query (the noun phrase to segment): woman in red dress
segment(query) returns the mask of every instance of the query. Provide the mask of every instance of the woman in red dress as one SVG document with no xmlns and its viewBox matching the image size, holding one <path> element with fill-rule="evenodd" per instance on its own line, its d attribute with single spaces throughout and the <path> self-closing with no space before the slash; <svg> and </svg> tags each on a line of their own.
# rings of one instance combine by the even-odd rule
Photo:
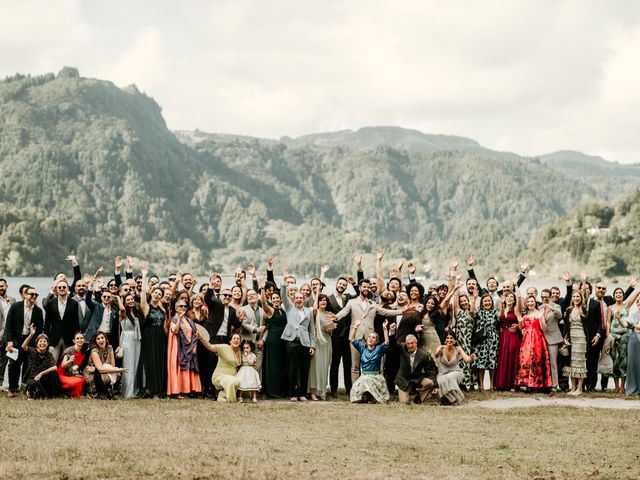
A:
<svg viewBox="0 0 640 480">
<path fill-rule="evenodd" d="M 521 333 L 520 332 L 518 315 L 521 310 L 518 296 L 512 292 L 507 292 L 501 304 L 500 315 L 500 330 L 498 360 L 494 383 L 495 390 L 511 391 L 515 391 L 516 379 L 520 362 Z"/>
<path fill-rule="evenodd" d="M 86 348 L 83 348 L 85 342 L 84 336 L 81 332 L 77 332 L 74 337 L 74 345 L 68 348 L 64 351 L 63 358 L 57 369 L 63 393 L 69 395 L 74 398 L 79 398 L 82 394 L 85 381 L 82 372 L 88 360 L 88 352 Z"/>
<path fill-rule="evenodd" d="M 552 388 L 552 381 L 548 348 L 543 333 L 546 329 L 546 322 L 543 314 L 538 310 L 535 297 L 529 295 L 526 300 L 526 312 L 523 318 L 519 322 L 523 335 L 520 351 L 520 365 L 516 381 L 516 386 L 526 391 L 532 390 L 547 389 Z"/>
</svg>

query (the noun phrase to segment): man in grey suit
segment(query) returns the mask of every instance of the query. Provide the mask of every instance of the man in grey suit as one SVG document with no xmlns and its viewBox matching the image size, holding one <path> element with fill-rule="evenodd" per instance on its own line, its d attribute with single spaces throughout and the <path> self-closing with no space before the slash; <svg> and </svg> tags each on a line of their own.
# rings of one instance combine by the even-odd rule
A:
<svg viewBox="0 0 640 480">
<path fill-rule="evenodd" d="M 349 300 L 346 305 L 336 316 L 336 323 L 348 315 L 351 315 L 352 325 L 358 325 L 355 334 L 355 340 L 362 340 L 364 343 L 370 333 L 375 333 L 374 322 L 376 315 L 380 315 L 388 317 L 395 317 L 403 314 L 403 310 L 392 310 L 386 309 L 375 303 L 369 297 L 370 293 L 369 291 L 370 283 L 369 279 L 361 279 L 359 283 L 359 293 L 358 297 Z M 356 381 L 360 375 L 360 355 L 357 349 L 351 345 L 351 367 L 352 365 L 351 378 L 352 382 Z"/>
<path fill-rule="evenodd" d="M 2 385 L 7 364 L 6 349 L 6 342 L 4 337 L 6 318 L 11 304 L 15 303 L 16 299 L 7 295 L 8 283 L 4 278 L 0 278 L 0 386 Z"/>
<path fill-rule="evenodd" d="M 262 369 L 263 349 L 264 339 L 262 335 L 266 328 L 265 323 L 266 316 L 264 311 L 258 304 L 258 295 L 255 289 L 249 289 L 247 292 L 247 298 L 248 304 L 243 306 L 240 310 L 238 317 L 241 318 L 240 312 L 244 312 L 244 318 L 242 322 L 241 337 L 243 341 L 251 341 L 255 346 L 256 364 L 256 369 L 262 379 Z"/>
<path fill-rule="evenodd" d="M 550 289 L 542 289 L 541 294 L 542 304 L 540 308 L 544 313 L 547 328 L 544 333 L 548 346 L 553 386 L 553 391 L 557 391 L 559 387 L 558 353 L 560 347 L 563 342 L 563 337 L 559 326 L 559 322 L 562 317 L 562 310 L 559 305 L 550 301 L 551 297 L 551 293 Z"/>
<path fill-rule="evenodd" d="M 312 309 L 304 306 L 304 297 L 300 291 L 296 291 L 292 305 L 287 296 L 289 285 L 283 284 L 281 288 L 281 296 L 287 316 L 287 324 L 280 339 L 287 341 L 286 349 L 287 353 L 289 392 L 291 401 L 306 401 L 310 360 L 311 356 L 315 354 L 315 324 L 312 317 Z"/>
</svg>

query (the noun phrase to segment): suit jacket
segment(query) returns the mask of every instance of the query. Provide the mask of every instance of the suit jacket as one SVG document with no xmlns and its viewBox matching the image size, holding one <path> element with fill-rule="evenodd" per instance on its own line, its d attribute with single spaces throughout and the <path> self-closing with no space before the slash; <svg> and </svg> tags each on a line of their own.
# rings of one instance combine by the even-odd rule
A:
<svg viewBox="0 0 640 480">
<path fill-rule="evenodd" d="M 263 309 L 258 306 L 257 310 L 254 310 L 248 303 L 239 310 L 246 312 L 246 317 L 242 322 L 241 336 L 243 340 L 248 340 L 256 343 L 261 337 L 266 336 L 266 330 L 264 334 L 258 334 L 256 331 L 258 327 L 265 325 L 266 316 Z"/>
<path fill-rule="evenodd" d="M 73 337 L 76 332 L 80 330 L 80 325 L 78 317 L 78 302 L 67 296 L 67 303 L 63 317 L 61 319 L 58 307 L 58 301 L 56 297 L 45 306 L 45 332 L 49 337 L 49 341 L 52 346 L 57 346 L 61 338 L 66 346 L 71 346 L 73 343 Z"/>
<path fill-rule="evenodd" d="M 287 296 L 287 292 L 288 286 L 284 283 L 281 288 L 281 294 L 283 305 L 287 315 L 287 324 L 284 329 L 281 339 L 287 341 L 292 341 L 299 338 L 301 344 L 306 347 L 315 348 L 315 324 L 313 317 L 312 309 L 304 306 L 299 310 L 290 302 Z"/>
<path fill-rule="evenodd" d="M 410 355 L 405 346 L 401 351 L 399 368 L 395 378 L 395 383 L 401 391 L 411 391 L 415 389 L 425 377 L 431 379 L 436 386 L 436 382 L 438 369 L 433 359 L 430 354 L 419 348 L 416 351 L 413 368 L 411 368 Z"/>
<path fill-rule="evenodd" d="M 375 303 L 371 300 L 367 298 L 363 308 L 363 303 L 359 298 L 355 298 L 348 301 L 346 305 L 336 316 L 337 321 L 351 314 L 352 323 L 356 323 L 361 322 L 356 331 L 355 339 L 361 340 L 366 338 L 370 333 L 375 332 L 374 323 L 376 315 L 382 315 L 388 317 L 393 317 L 404 313 L 400 310 L 392 310 L 386 309 Z"/>
<path fill-rule="evenodd" d="M 7 343 L 13 342 L 13 347 L 20 348 L 23 340 L 22 334 L 24 322 L 24 301 L 12 303 L 7 315 L 5 327 L 5 339 Z M 44 317 L 42 309 L 38 306 L 34 305 L 31 318 L 31 324 L 35 324 L 36 328 L 36 332 L 31 341 L 31 346 L 35 346 L 35 338 L 44 331 Z"/>
<path fill-rule="evenodd" d="M 204 297 L 208 310 L 208 316 L 203 325 L 211 337 L 217 336 L 220 328 L 223 323 L 224 319 L 225 308 L 228 308 L 228 319 L 226 332 L 226 336 L 230 337 L 232 332 L 232 328 L 239 331 L 242 327 L 242 323 L 238 320 L 235 309 L 232 307 L 225 307 L 223 302 L 214 298 L 212 289 L 208 289 Z"/>
<path fill-rule="evenodd" d="M 93 310 L 99 302 L 95 302 L 92 298 L 92 292 L 88 291 L 85 295 L 85 306 L 86 306 L 84 314 L 83 314 L 80 302 L 75 294 L 74 299 L 78 304 L 78 319 L 81 331 L 86 331 L 90 322 L 93 312 Z"/>
<path fill-rule="evenodd" d="M 85 339 L 88 341 L 92 341 L 102 322 L 105 307 L 101 302 L 94 307 L 92 314 L 91 319 L 85 333 Z M 119 313 L 117 309 L 111 308 L 110 311 L 110 332 L 108 335 L 109 342 L 115 351 L 119 344 L 120 330 Z"/>
<path fill-rule="evenodd" d="M 587 323 L 590 335 L 590 337 L 588 337 L 589 343 L 596 334 L 600 334 L 600 338 L 603 343 L 606 331 L 606 307 L 616 303 L 612 296 L 608 295 L 603 297 L 604 305 L 604 312 L 605 326 L 602 325 L 601 310 L 601 303 L 594 297 L 589 299 L 587 314 Z M 634 289 L 633 287 L 629 287 L 624 294 L 624 300 L 632 293 Z"/>
<path fill-rule="evenodd" d="M 554 303 L 550 303 L 541 307 L 545 313 L 546 329 L 544 333 L 546 340 L 549 345 L 555 345 L 563 342 L 563 336 L 560 329 L 559 322 L 562 318 L 562 310 L 560 306 Z"/>
<path fill-rule="evenodd" d="M 332 335 L 332 340 L 348 339 L 350 326 L 351 326 L 351 315 L 348 315 L 336 321 L 336 328 Z M 328 298 L 327 310 L 332 313 L 336 314 L 345 307 L 348 301 L 355 297 L 347 293 L 342 307 L 339 303 L 335 293 L 332 293 Z"/>
<path fill-rule="evenodd" d="M 4 308 L 0 307 L 0 343 L 2 342 L 4 338 L 4 334 L 5 330 L 6 320 L 4 312 Z M 8 297 L 9 303 L 10 305 L 16 302 L 15 298 L 12 297 Z"/>
<path fill-rule="evenodd" d="M 407 335 L 411 334 L 417 337 L 421 336 L 415 331 L 416 326 L 421 325 L 423 316 L 422 312 L 410 312 L 402 315 L 400 323 L 395 334 L 396 340 L 398 343 L 403 344 L 405 341 Z"/>
</svg>

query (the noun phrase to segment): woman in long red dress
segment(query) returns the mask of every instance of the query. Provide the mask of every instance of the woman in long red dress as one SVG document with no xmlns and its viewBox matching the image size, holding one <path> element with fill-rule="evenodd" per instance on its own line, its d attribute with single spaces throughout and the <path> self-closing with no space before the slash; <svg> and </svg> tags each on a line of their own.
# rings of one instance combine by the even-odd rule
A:
<svg viewBox="0 0 640 480">
<path fill-rule="evenodd" d="M 500 311 L 500 330 L 498 360 L 494 383 L 495 390 L 511 391 L 515 391 L 516 379 L 520 362 L 520 356 L 521 336 L 518 317 L 520 310 L 519 294 L 517 297 L 512 291 L 505 294 Z"/>
<path fill-rule="evenodd" d="M 171 320 L 169 331 L 167 362 L 168 375 L 167 382 L 167 395 L 176 395 L 181 398 L 193 393 L 198 393 L 202 391 L 196 352 L 196 347 L 198 342 L 196 326 L 192 320 L 186 315 L 187 309 L 187 302 L 181 299 L 175 305 L 176 313 Z"/>
<path fill-rule="evenodd" d="M 85 381 L 82 372 L 88 361 L 88 350 L 83 348 L 85 341 L 84 336 L 81 332 L 77 332 L 74 337 L 74 345 L 66 349 L 63 354 L 63 358 L 57 369 L 63 393 L 75 398 L 80 398 L 82 394 Z"/>
<path fill-rule="evenodd" d="M 545 338 L 543 333 L 546 329 L 546 322 L 543 314 L 538 310 L 535 297 L 529 295 L 526 300 L 526 313 L 520 321 L 520 327 L 523 332 L 523 337 L 520 350 L 520 366 L 517 377 L 516 386 L 526 391 L 532 390 L 547 389 L 552 388 L 552 381 L 549 354 Z"/>
</svg>

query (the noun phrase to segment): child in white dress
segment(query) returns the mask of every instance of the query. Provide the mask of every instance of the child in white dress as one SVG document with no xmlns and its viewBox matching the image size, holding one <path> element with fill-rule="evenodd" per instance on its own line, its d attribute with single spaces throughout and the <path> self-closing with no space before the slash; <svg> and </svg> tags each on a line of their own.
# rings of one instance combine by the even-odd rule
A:
<svg viewBox="0 0 640 480">
<path fill-rule="evenodd" d="M 255 367 L 257 366 L 256 356 L 253 352 L 253 343 L 249 341 L 244 341 L 242 347 L 242 363 L 240 368 L 237 373 L 237 377 L 240 382 L 239 393 L 240 391 L 239 402 L 243 403 L 243 392 L 251 392 L 251 400 L 253 403 L 257 403 L 257 393 L 261 388 L 261 384 L 259 374 Z"/>
</svg>

